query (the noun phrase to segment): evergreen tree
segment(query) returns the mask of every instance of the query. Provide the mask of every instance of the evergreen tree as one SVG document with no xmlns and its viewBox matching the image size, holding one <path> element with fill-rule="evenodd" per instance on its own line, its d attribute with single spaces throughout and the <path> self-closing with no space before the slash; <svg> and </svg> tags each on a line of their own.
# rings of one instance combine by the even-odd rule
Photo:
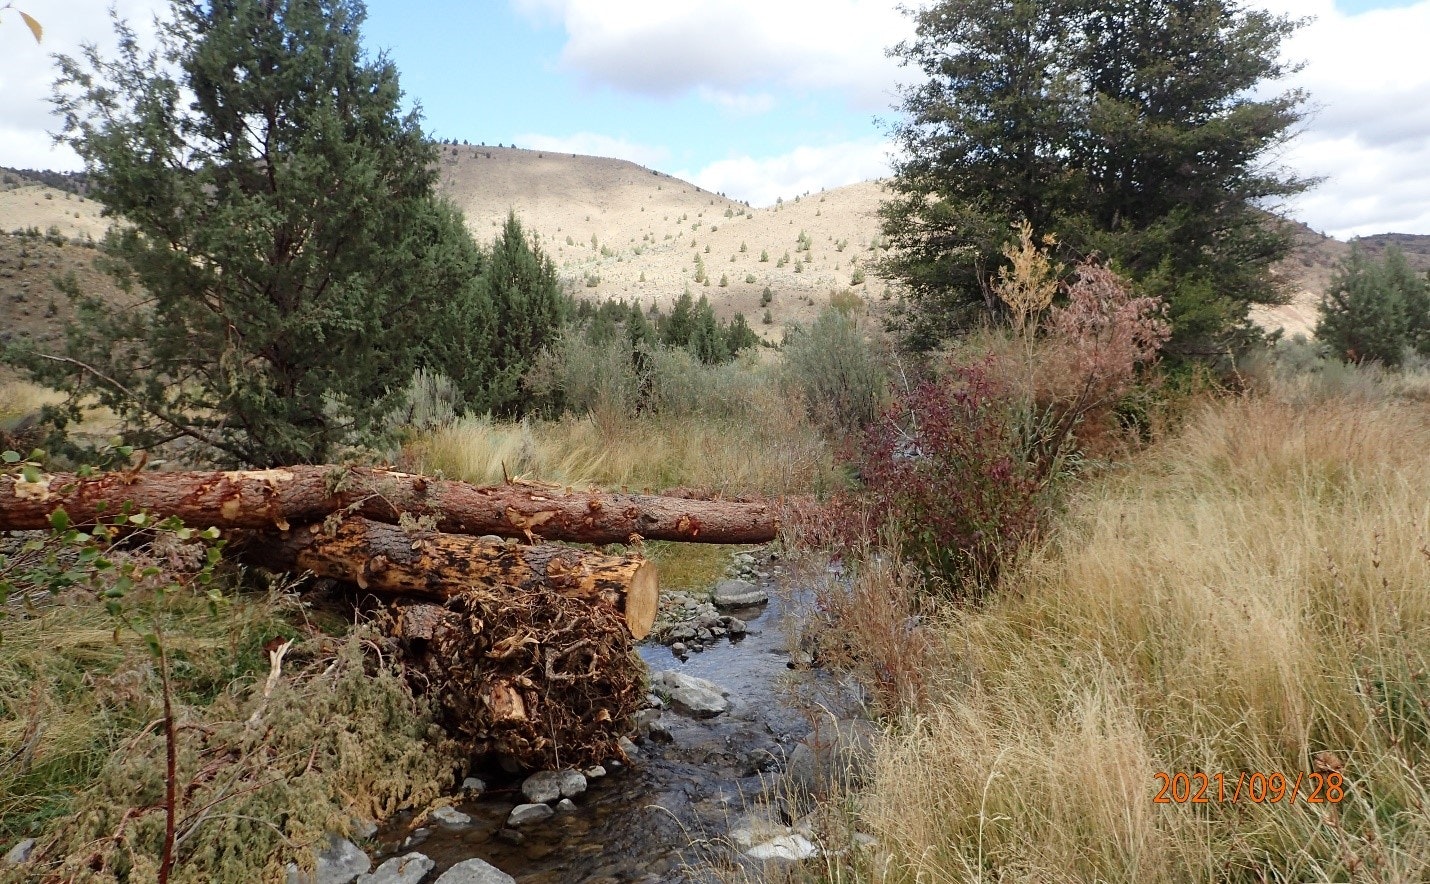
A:
<svg viewBox="0 0 1430 884">
<path fill-rule="evenodd" d="M 633 303 L 630 308 L 625 323 L 625 330 L 630 344 L 634 350 L 649 350 L 656 342 L 655 333 L 638 303 Z"/>
<path fill-rule="evenodd" d="M 891 181 L 892 198 L 882 207 L 883 231 L 894 251 L 880 269 L 906 283 L 905 328 L 912 344 L 928 347 L 1002 308 L 990 293 L 1012 225 L 1026 218 L 1038 239 L 1056 233 L 1067 261 L 1098 251 L 1151 292 L 1167 298 L 1174 327 L 1173 351 L 1188 354 L 1224 350 L 1253 303 L 1274 303 L 1280 296 L 1268 268 L 1289 250 L 1289 239 L 1260 206 L 1310 185 L 1264 165 L 1267 151 L 1282 143 L 1302 114 L 1300 92 L 1256 99 L 1253 90 L 1288 73 L 1277 47 L 1296 23 L 1226 0 L 941 0 L 914 13 L 917 35 L 890 51 L 925 77 L 903 93 L 906 121 L 894 129 L 905 151 Z"/>
<path fill-rule="evenodd" d="M 1337 356 L 1349 362 L 1375 361 L 1390 367 L 1398 366 L 1409 351 L 1430 357 L 1430 282 L 1413 271 L 1398 248 L 1391 244 L 1379 261 L 1369 257 L 1359 245 L 1354 245 L 1348 257 L 1340 264 L 1330 287 L 1322 299 L 1316 337 Z"/>
<path fill-rule="evenodd" d="M 483 377 L 466 373 L 464 390 L 469 402 L 480 410 L 510 415 L 520 411 L 523 400 L 520 382 L 537 355 L 556 340 L 569 310 L 568 298 L 562 292 L 554 265 L 537 244 L 529 240 L 514 213 L 510 213 L 500 233 L 494 241 L 483 272 L 482 284 L 492 303 L 495 325 L 493 346 L 496 365 L 490 375 Z"/>
<path fill-rule="evenodd" d="M 725 350 L 732 357 L 742 350 L 757 345 L 760 340 L 758 336 L 749 326 L 743 314 L 737 314 L 725 330 Z"/>
<path fill-rule="evenodd" d="M 148 298 L 140 309 L 122 311 L 88 299 L 61 355 L 31 353 L 22 359 L 40 379 L 71 392 L 71 417 L 81 398 L 91 393 L 125 420 L 132 442 L 141 446 L 186 434 L 226 461 L 259 465 L 330 460 L 340 444 L 371 438 L 413 369 L 426 361 L 482 352 L 491 321 L 475 279 L 482 261 L 455 212 L 433 199 L 436 149 L 422 134 L 417 113 L 402 113 L 397 71 L 384 56 L 367 57 L 358 38 L 365 11 L 358 0 L 238 0 L 210 5 L 173 0 L 157 52 L 143 51 L 133 31 L 118 21 L 119 54 L 108 60 L 88 46 L 82 59 L 61 58 L 55 103 L 64 120 L 65 140 L 83 157 L 94 196 L 125 223 L 114 227 L 103 248 L 123 285 L 142 287 Z"/>
<path fill-rule="evenodd" d="M 666 346 L 681 348 L 688 346 L 692 338 L 695 316 L 694 303 L 688 286 L 677 299 L 668 317 L 664 320 L 661 330 L 661 340 Z"/>
<path fill-rule="evenodd" d="M 726 336 L 707 298 L 702 295 L 695 307 L 692 331 L 688 347 L 701 362 L 707 364 L 718 364 L 729 360 L 730 354 L 726 340 Z"/>
</svg>

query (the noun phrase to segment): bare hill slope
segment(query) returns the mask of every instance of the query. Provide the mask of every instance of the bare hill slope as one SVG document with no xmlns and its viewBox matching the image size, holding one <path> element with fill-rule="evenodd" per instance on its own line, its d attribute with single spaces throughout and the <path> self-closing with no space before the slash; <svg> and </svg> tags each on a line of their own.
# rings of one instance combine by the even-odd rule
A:
<svg viewBox="0 0 1430 884">
<path fill-rule="evenodd" d="M 33 229 L 42 234 L 53 233 L 68 239 L 101 239 L 110 225 L 110 220 L 101 217 L 102 205 L 81 194 L 49 186 L 12 171 L 2 171 L 0 175 L 0 233 L 14 233 Z"/>
<path fill-rule="evenodd" d="M 854 271 L 875 255 L 879 185 L 872 181 L 807 196 L 767 209 L 755 209 L 654 170 L 621 160 L 528 150 L 444 145 L 439 189 L 465 213 L 469 227 L 480 240 L 492 237 L 508 211 L 514 211 L 553 259 L 574 291 L 587 297 L 633 299 L 667 305 L 688 287 L 696 297 L 704 293 L 722 315 L 743 312 L 758 331 L 773 332 L 790 320 L 807 320 L 828 302 L 831 291 L 854 287 L 857 292 L 884 289 L 872 276 L 854 286 Z M 769 287 L 772 325 L 761 324 L 763 291 Z M 799 235 L 806 234 L 811 249 L 799 252 Z"/>
<path fill-rule="evenodd" d="M 797 198 L 769 208 L 755 209 L 664 173 L 625 160 L 500 147 L 440 145 L 439 191 L 462 210 L 476 238 L 489 241 L 512 210 L 556 263 L 573 293 L 593 299 L 620 298 L 667 306 L 686 289 L 707 296 L 723 316 L 743 313 L 756 330 L 777 341 L 788 322 L 809 322 L 835 293 L 851 293 L 876 306 L 888 293 L 888 286 L 866 268 L 882 252 L 876 211 L 883 194 L 880 182 L 866 182 Z M 99 239 L 108 225 L 99 204 L 77 192 L 50 187 L 12 170 L 0 170 L 0 233 L 32 229 L 68 239 Z M 1276 269 L 1297 294 L 1289 305 L 1255 311 L 1254 317 L 1264 326 L 1309 334 L 1316 322 L 1316 304 L 1350 245 L 1298 225 L 1295 254 Z M 1430 268 L 1430 237 L 1386 234 L 1359 240 L 1373 255 L 1395 241 L 1419 269 Z M 0 295 L 33 294 L 49 287 L 28 263 L 9 266 L 16 275 L 0 280 Z M 19 316 L 10 298 L 0 298 L 0 321 L 21 326 L 40 318 L 36 331 L 53 331 L 55 316 Z M 18 292 L 19 271 L 30 273 L 31 292 Z M 49 290 L 40 301 L 48 312 Z"/>
</svg>

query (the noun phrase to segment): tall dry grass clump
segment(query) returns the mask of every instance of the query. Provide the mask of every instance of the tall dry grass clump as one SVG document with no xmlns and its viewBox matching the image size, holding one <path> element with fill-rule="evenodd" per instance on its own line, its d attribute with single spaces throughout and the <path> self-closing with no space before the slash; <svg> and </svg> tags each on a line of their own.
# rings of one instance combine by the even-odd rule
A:
<svg viewBox="0 0 1430 884">
<path fill-rule="evenodd" d="M 1179 435 L 1144 453 L 1124 475 L 1102 479 L 1076 494 L 1051 539 L 1003 581 L 1001 594 L 980 610 L 963 610 L 940 625 L 942 667 L 926 704 L 900 724 L 878 752 L 872 785 L 858 798 L 862 821 L 886 850 L 870 877 L 891 881 L 1089 881 L 1130 882 L 1361 880 L 1420 882 L 1430 877 L 1430 463 L 1430 410 L 1413 397 L 1318 396 L 1274 387 L 1262 395 L 1205 404 Z M 1229 800 L 1240 773 L 1342 774 L 1346 789 L 1341 803 L 1292 802 Z M 1226 799 L 1200 804 L 1156 803 L 1158 772 L 1225 774 Z"/>
<path fill-rule="evenodd" d="M 499 483 L 507 476 L 524 475 L 564 485 L 657 490 L 683 486 L 730 494 L 770 494 L 801 493 L 830 487 L 838 476 L 829 448 L 804 417 L 802 404 L 784 399 L 774 389 L 753 390 L 737 414 L 685 414 L 606 411 L 513 423 L 466 417 L 407 446 L 406 466 L 427 474 L 438 471 L 447 476 L 477 483 Z"/>
<path fill-rule="evenodd" d="M 631 346 L 624 338 L 597 343 L 570 334 L 528 378 L 534 397 L 560 405 L 543 417 L 514 422 L 470 416 L 412 435 L 401 456 L 404 467 L 478 483 L 493 483 L 518 475 L 565 485 L 658 490 L 681 486 L 715 493 L 778 495 L 826 490 L 840 480 L 831 447 L 810 420 L 801 398 L 781 390 L 776 368 L 754 351 L 720 364 L 705 364 L 685 348 Z"/>
</svg>

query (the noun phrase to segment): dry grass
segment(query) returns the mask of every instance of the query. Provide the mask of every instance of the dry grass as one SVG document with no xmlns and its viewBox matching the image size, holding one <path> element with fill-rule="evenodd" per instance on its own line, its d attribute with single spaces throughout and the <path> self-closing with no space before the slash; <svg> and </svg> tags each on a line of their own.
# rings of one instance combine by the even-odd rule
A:
<svg viewBox="0 0 1430 884">
<path fill-rule="evenodd" d="M 1005 583 L 1005 594 L 982 610 L 952 616 L 940 626 L 943 666 L 931 703 L 899 725 L 878 753 L 874 783 L 860 799 L 860 817 L 888 853 L 864 870 L 871 879 L 895 881 L 1094 881 L 1127 882 L 1348 880 L 1423 881 L 1430 877 L 1430 462 L 1430 417 L 1411 380 L 1378 397 L 1325 395 L 1279 385 L 1260 396 L 1207 404 L 1182 433 L 1150 450 L 1129 473 L 1083 489 L 1056 537 Z M 1310 773 L 1316 765 L 1344 765 L 1347 798 L 1339 804 L 1216 802 L 1200 805 L 1154 804 L 1156 771 L 1225 773 L 1228 793 L 1240 772 Z"/>
<path fill-rule="evenodd" d="M 26 381 L 12 380 L 0 384 L 0 420 L 13 420 L 35 412 L 46 404 L 57 404 L 63 400 L 63 394 Z"/>
<path fill-rule="evenodd" d="M 525 476 L 562 485 L 652 490 L 683 486 L 726 494 L 786 494 L 828 488 L 836 479 L 833 459 L 824 442 L 802 417 L 802 409 L 771 392 L 751 403 L 743 417 L 594 415 L 547 421 L 501 422 L 469 417 L 414 442 L 404 451 L 406 465 L 426 474 L 438 471 L 449 477 L 480 483 L 499 483 L 506 476 Z"/>
</svg>

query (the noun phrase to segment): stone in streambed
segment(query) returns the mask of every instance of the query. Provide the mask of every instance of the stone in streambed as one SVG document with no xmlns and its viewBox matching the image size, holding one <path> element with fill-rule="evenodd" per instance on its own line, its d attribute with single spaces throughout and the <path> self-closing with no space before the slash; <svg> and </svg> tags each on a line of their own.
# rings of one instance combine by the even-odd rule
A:
<svg viewBox="0 0 1430 884">
<path fill-rule="evenodd" d="M 811 733 L 804 737 L 790 754 L 784 777 L 791 794 L 824 797 L 836 788 L 845 789 L 858 785 L 864 775 L 878 729 L 869 721 L 821 719 Z"/>
<path fill-rule="evenodd" d="M 431 818 L 442 824 L 453 827 L 465 826 L 471 823 L 471 817 L 449 806 L 444 806 L 435 810 L 430 814 Z"/>
<path fill-rule="evenodd" d="M 745 607 L 762 604 L 768 601 L 768 593 L 764 590 L 747 581 L 738 579 L 727 579 L 717 583 L 712 593 L 712 600 L 715 605 L 721 607 Z"/>
<path fill-rule="evenodd" d="M 583 793 L 587 787 L 586 777 L 579 771 L 573 770 L 543 771 L 530 776 L 522 783 L 522 792 L 529 802 L 538 803 L 549 803 L 563 797 L 571 797 Z"/>
<path fill-rule="evenodd" d="M 544 820 L 552 816 L 554 812 L 550 805 L 543 803 L 531 803 L 516 806 L 508 815 L 507 826 L 515 828 L 533 822 Z"/>
<path fill-rule="evenodd" d="M 450 868 L 439 877 L 434 884 L 516 884 L 514 878 L 481 859 L 473 858 L 458 863 Z"/>
<path fill-rule="evenodd" d="M 303 871 L 294 863 L 289 863 L 286 870 L 286 884 L 349 884 L 371 868 L 371 860 L 362 850 L 350 841 L 329 835 L 326 847 L 317 855 L 315 869 L 310 872 Z"/>
<path fill-rule="evenodd" d="M 730 707 L 728 691 L 709 681 L 673 670 L 665 670 L 653 676 L 652 685 L 665 692 L 672 704 L 679 710 L 693 717 L 700 718 L 714 717 L 727 711 Z"/>
<path fill-rule="evenodd" d="M 746 855 L 754 859 L 763 860 L 787 860 L 796 861 L 809 858 L 818 854 L 818 848 L 804 836 L 797 834 L 779 836 L 765 843 L 755 845 L 746 851 Z"/>
<path fill-rule="evenodd" d="M 435 862 L 421 853 L 413 852 L 401 857 L 394 857 L 383 862 L 374 872 L 358 876 L 356 884 L 418 884 L 435 866 Z"/>
</svg>

